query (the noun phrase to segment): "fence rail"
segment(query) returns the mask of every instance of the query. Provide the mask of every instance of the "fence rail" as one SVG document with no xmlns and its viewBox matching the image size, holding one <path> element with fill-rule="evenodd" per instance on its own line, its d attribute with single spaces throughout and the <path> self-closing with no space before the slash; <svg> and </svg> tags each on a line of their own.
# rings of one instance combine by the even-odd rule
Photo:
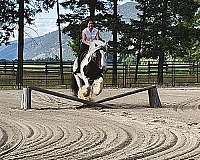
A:
<svg viewBox="0 0 200 160">
<path fill-rule="evenodd" d="M 23 86 L 40 86 L 48 88 L 51 87 L 61 87 L 70 88 L 71 83 L 72 63 L 70 62 L 64 62 L 63 65 L 64 80 L 64 84 L 62 84 L 60 72 L 60 67 L 59 62 L 24 62 L 23 67 Z M 137 80 L 135 83 L 135 75 L 136 65 L 129 65 L 118 63 L 117 68 L 117 87 L 131 87 L 157 84 L 157 79 L 158 65 L 156 61 L 142 61 L 139 66 Z M 163 85 L 168 86 L 200 86 L 200 82 L 199 73 L 200 67 L 199 63 L 185 62 L 169 61 L 164 64 L 163 70 L 163 74 L 164 78 L 163 81 Z M 17 61 L 11 62 L 0 62 L 0 87 L 16 88 Z M 112 64 L 108 64 L 107 71 L 104 77 L 105 81 L 104 85 L 108 87 L 113 86 L 112 81 Z"/>
</svg>

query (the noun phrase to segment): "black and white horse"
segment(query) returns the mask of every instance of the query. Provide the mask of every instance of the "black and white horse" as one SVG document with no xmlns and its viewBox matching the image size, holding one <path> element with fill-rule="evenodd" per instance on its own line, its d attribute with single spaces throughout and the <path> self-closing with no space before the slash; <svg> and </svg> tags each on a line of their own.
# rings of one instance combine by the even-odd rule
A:
<svg viewBox="0 0 200 160">
<path fill-rule="evenodd" d="M 80 73 L 75 72 L 78 66 L 78 58 L 75 59 L 73 66 L 72 85 L 72 92 L 73 90 L 75 96 L 82 99 L 91 100 L 93 94 L 98 96 L 101 92 L 103 88 L 103 74 L 106 68 L 106 60 L 105 56 L 106 50 L 106 45 L 103 41 L 97 40 L 93 40 L 95 41 L 90 42 L 89 51 L 82 58 L 80 65 Z"/>
</svg>

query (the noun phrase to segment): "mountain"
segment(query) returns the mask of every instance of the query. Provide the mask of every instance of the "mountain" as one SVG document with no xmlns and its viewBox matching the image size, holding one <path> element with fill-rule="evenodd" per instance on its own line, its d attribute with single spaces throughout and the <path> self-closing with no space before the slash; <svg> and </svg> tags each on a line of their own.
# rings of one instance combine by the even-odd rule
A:
<svg viewBox="0 0 200 160">
<path fill-rule="evenodd" d="M 118 14 L 121 15 L 122 15 L 122 20 L 127 21 L 125 22 L 130 22 L 130 19 L 137 19 L 137 15 L 138 11 L 136 8 L 137 3 L 135 2 L 128 2 L 122 5 L 119 5 L 118 8 Z"/>
<path fill-rule="evenodd" d="M 46 57 L 55 58 L 57 55 L 59 58 L 59 50 L 60 52 L 58 36 L 58 31 L 54 31 L 43 36 L 32 39 L 29 39 L 27 42 L 25 49 L 25 59 L 32 59 L 32 60 L 45 58 Z M 73 60 L 74 58 L 72 49 L 68 46 L 68 42 L 70 39 L 70 37 L 64 34 L 62 36 L 63 55 L 63 59 L 66 60 Z M 26 46 L 28 50 L 26 52 Z"/>
<path fill-rule="evenodd" d="M 8 45 L 7 46 L 5 45 L 0 46 L 0 59 L 12 60 L 16 59 L 17 44 L 17 41 L 14 41 L 12 42 Z"/>
<path fill-rule="evenodd" d="M 59 50 L 58 31 L 54 31 L 42 36 L 34 38 L 29 38 L 25 39 L 24 48 L 24 60 L 32 60 L 48 58 L 55 58 L 57 55 L 59 58 Z M 126 3 L 118 6 L 118 12 L 127 23 L 131 20 L 129 19 L 135 19 L 137 16 L 137 10 L 135 9 L 136 3 L 132 2 L 128 2 Z M 17 59 L 17 41 L 11 41 L 9 45 L 5 46 L 5 45 L 0 46 L 0 59 L 12 60 Z M 75 57 L 72 50 L 68 45 L 69 40 L 70 42 L 70 37 L 66 35 L 63 34 L 62 37 L 63 55 L 63 59 L 66 61 L 74 60 Z M 112 37 L 111 32 L 104 32 L 106 33 L 101 33 L 102 38 L 107 41 L 112 39 Z"/>
<path fill-rule="evenodd" d="M 46 57 L 53 58 L 55 58 L 57 55 L 59 58 L 59 50 L 58 31 L 54 31 L 43 36 L 32 38 L 25 39 L 24 46 L 24 58 L 25 60 L 29 60 L 42 59 Z M 18 45 L 17 41 L 12 41 L 14 42 L 10 42 L 10 44 L 6 46 L 5 45 L 0 47 L 0 59 L 2 59 L 13 60 L 17 58 L 17 49 Z M 69 46 L 68 47 L 68 42 L 70 39 L 71 38 L 64 34 L 62 35 L 63 55 L 63 59 L 67 61 L 68 60 L 73 60 L 74 58 L 73 52 Z"/>
</svg>

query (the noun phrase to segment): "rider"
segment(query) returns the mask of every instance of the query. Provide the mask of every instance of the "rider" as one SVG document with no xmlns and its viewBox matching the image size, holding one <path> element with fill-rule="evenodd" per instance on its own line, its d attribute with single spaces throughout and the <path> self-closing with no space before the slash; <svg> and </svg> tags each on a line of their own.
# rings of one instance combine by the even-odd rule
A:
<svg viewBox="0 0 200 160">
<path fill-rule="evenodd" d="M 78 67 L 75 72 L 76 73 L 80 72 L 80 65 L 82 57 L 84 54 L 84 53 L 88 52 L 89 48 L 90 42 L 94 40 L 100 40 L 100 36 L 99 31 L 97 28 L 94 28 L 94 21 L 91 19 L 88 20 L 87 28 L 85 28 L 82 32 L 82 41 L 80 49 L 80 54 L 78 56 Z"/>
</svg>

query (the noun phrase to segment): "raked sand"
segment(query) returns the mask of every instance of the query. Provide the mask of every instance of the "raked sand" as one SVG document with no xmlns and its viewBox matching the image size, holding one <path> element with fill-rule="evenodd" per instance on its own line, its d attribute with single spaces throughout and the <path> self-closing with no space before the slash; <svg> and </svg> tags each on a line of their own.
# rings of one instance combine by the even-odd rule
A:
<svg viewBox="0 0 200 160">
<path fill-rule="evenodd" d="M 112 109 L 108 108 L 87 107 L 80 109 L 75 109 L 82 104 L 75 102 L 41 93 L 32 90 L 32 109 L 25 111 L 20 108 L 22 90 L 0 90 L 0 159 L 6 160 L 15 159 L 38 160 L 76 160 L 83 159 L 116 160 L 127 159 L 132 160 L 136 159 L 151 160 L 175 159 L 179 160 L 184 159 L 196 160 L 200 159 L 200 88 L 159 88 L 158 91 L 163 108 L 149 108 L 148 95 L 146 91 L 104 103 L 112 107 Z M 102 93 L 95 99 L 97 100 L 129 91 L 135 89 L 104 89 Z M 71 94 L 70 90 L 53 90 L 67 94 Z"/>
</svg>

